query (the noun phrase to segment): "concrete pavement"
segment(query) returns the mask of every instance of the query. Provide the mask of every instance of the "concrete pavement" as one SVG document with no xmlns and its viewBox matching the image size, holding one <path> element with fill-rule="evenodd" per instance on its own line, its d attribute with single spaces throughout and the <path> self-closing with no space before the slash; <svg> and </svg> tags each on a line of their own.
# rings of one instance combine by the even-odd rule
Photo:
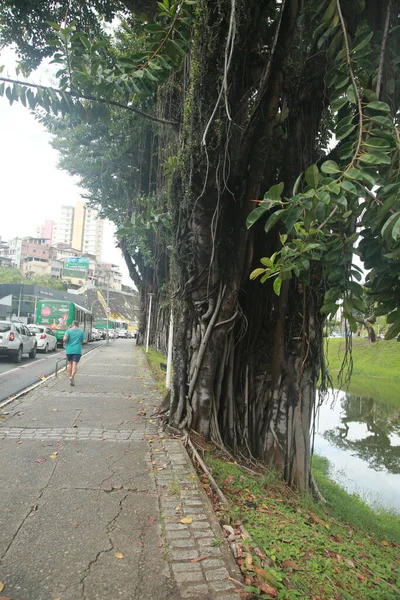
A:
<svg viewBox="0 0 400 600">
<path fill-rule="evenodd" d="M 160 401 L 142 351 L 126 339 L 109 346 L 102 346 L 82 360 L 74 388 L 70 386 L 65 375 L 40 387 L 4 409 L 0 425 L 0 579 L 5 585 L 3 595 L 12 600 L 162 600 L 192 598 L 207 600 L 233 600 L 238 598 L 232 580 L 239 576 L 218 524 L 180 440 L 169 439 L 158 430 L 158 422 L 150 417 L 154 408 Z M 186 516 L 189 523 L 179 522 Z"/>
</svg>

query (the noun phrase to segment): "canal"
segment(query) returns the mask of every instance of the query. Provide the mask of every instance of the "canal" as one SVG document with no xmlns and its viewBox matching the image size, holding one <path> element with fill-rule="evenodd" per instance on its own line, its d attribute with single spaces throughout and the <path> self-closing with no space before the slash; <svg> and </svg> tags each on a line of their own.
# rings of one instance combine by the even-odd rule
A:
<svg viewBox="0 0 400 600">
<path fill-rule="evenodd" d="M 377 504 L 400 513 L 400 407 L 382 403 L 370 398 L 355 395 L 347 392 L 334 390 L 320 408 L 317 420 L 314 452 L 317 454 L 326 457 L 331 464 L 330 477 L 348 491 L 356 493 L 365 501 L 372 506 Z"/>
</svg>

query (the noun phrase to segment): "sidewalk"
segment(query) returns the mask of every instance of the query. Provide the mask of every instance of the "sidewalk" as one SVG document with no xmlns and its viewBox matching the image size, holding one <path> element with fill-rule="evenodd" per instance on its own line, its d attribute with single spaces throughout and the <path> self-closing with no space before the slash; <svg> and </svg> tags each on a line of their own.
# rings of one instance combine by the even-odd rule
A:
<svg viewBox="0 0 400 600">
<path fill-rule="evenodd" d="M 1 411 L 10 413 L 0 423 L 0 581 L 6 585 L 1 595 L 13 600 L 178 600 L 188 598 L 207 600 L 239 600 L 232 579 L 240 578 L 233 559 L 223 537 L 208 500 L 180 441 L 163 435 L 150 415 L 160 400 L 141 350 L 128 341 L 121 340 L 92 352 L 81 362 L 75 387 L 70 387 L 65 375 L 43 385 Z M 190 524 L 179 523 L 183 517 L 189 517 Z"/>
</svg>

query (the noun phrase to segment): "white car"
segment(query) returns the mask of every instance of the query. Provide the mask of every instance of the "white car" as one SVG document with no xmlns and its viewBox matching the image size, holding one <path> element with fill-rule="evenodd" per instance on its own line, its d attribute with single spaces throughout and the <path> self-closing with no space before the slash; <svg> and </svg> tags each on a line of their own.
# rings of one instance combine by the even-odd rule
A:
<svg viewBox="0 0 400 600">
<path fill-rule="evenodd" d="M 117 331 L 117 337 L 118 339 L 121 338 L 127 339 L 128 338 L 128 334 L 127 330 L 123 329 Z"/>
<path fill-rule="evenodd" d="M 35 335 L 37 342 L 37 349 L 46 352 L 53 351 L 57 349 L 57 339 L 51 329 L 45 326 L 32 324 L 27 326 L 31 332 Z"/>
<path fill-rule="evenodd" d="M 22 323 L 14 323 L 6 321 L 0 321 L 0 356 L 2 355 L 9 356 L 13 361 L 17 363 L 21 362 L 23 353 L 28 353 L 30 358 L 35 358 L 37 350 L 37 341 L 35 335 Z"/>
</svg>

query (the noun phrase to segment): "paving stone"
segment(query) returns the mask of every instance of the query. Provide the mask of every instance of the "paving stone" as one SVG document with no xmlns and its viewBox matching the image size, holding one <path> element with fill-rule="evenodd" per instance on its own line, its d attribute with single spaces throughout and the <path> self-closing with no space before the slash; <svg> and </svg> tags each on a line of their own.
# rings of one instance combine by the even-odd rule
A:
<svg viewBox="0 0 400 600">
<path fill-rule="evenodd" d="M 221 591 L 225 591 L 230 589 L 234 589 L 235 587 L 232 581 L 226 580 L 222 580 L 220 581 L 214 581 L 210 582 L 210 586 L 212 590 L 216 592 Z"/>
<path fill-rule="evenodd" d="M 212 547 L 214 546 L 208 547 L 205 546 L 201 548 L 201 551 L 205 554 L 209 556 L 220 556 L 221 554 L 220 548 L 218 547 Z"/>
<path fill-rule="evenodd" d="M 190 538 L 191 534 L 187 528 L 186 530 L 172 531 L 167 531 L 166 536 L 168 540 Z"/>
<path fill-rule="evenodd" d="M 197 582 L 205 583 L 204 574 L 200 571 L 186 571 L 182 572 L 179 572 L 175 573 L 175 578 L 178 583 L 182 583 Z"/>
<path fill-rule="evenodd" d="M 195 547 L 195 542 L 192 538 L 189 538 L 185 539 L 180 539 L 170 540 L 168 545 L 172 548 L 178 548 Z"/>
<path fill-rule="evenodd" d="M 210 581 L 224 580 L 229 578 L 229 573 L 225 567 L 214 569 L 209 570 L 205 570 L 205 575 L 207 580 Z"/>
<path fill-rule="evenodd" d="M 194 538 L 209 538 L 213 533 L 211 529 L 206 529 L 204 530 L 194 530 L 193 533 Z"/>
<path fill-rule="evenodd" d="M 193 529 L 201 529 L 206 530 L 204 529 L 209 529 L 212 531 L 210 526 L 208 522 L 202 521 L 193 521 L 191 525 Z"/>
<path fill-rule="evenodd" d="M 175 522 L 173 523 L 166 523 L 166 530 L 169 531 L 187 530 L 187 526 L 183 524 Z"/>
<path fill-rule="evenodd" d="M 205 585 L 200 584 L 200 585 L 191 586 L 191 587 L 187 589 L 182 591 L 181 594 L 182 598 L 186 599 L 187 598 L 195 598 L 197 599 L 206 595 L 207 599 L 208 589 L 207 585 L 203 584 Z"/>
<path fill-rule="evenodd" d="M 201 537 L 197 539 L 197 544 L 198 542 L 199 546 L 212 546 L 213 544 L 213 540 L 216 538 L 205 537 L 203 538 Z"/>
<path fill-rule="evenodd" d="M 174 563 L 176 564 L 172 564 L 172 569 L 174 573 L 177 573 L 189 571 L 197 571 L 202 572 L 202 571 L 200 563 Z"/>
<path fill-rule="evenodd" d="M 197 549 L 190 549 L 186 550 L 174 550 L 171 552 L 172 558 L 175 561 L 180 561 L 191 560 L 199 557 L 199 554 Z"/>
<path fill-rule="evenodd" d="M 223 560 L 216 558 L 208 558 L 202 561 L 202 565 L 204 569 L 212 568 L 223 567 L 225 563 L 224 562 Z"/>
</svg>

